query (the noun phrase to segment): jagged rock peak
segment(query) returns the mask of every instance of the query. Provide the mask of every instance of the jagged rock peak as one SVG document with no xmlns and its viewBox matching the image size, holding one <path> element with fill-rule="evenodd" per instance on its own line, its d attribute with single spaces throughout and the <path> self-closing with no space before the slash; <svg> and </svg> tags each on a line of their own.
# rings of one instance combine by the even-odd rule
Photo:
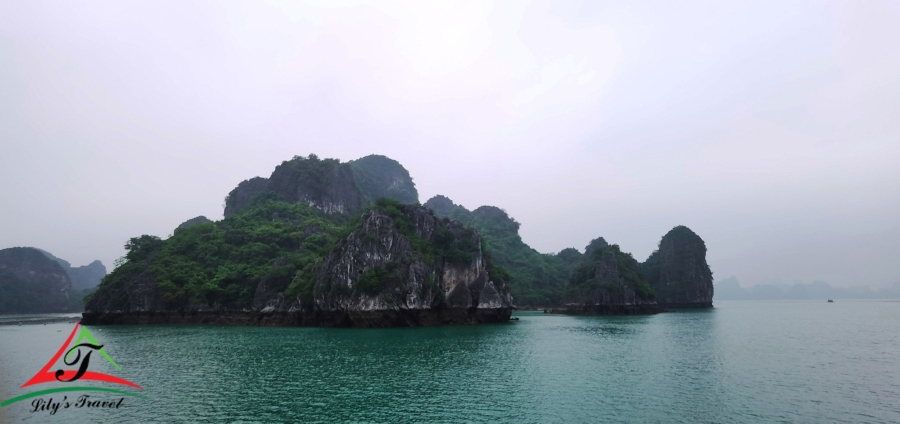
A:
<svg viewBox="0 0 900 424">
<path fill-rule="evenodd" d="M 257 201 L 271 199 L 294 203 L 303 203 L 330 214 L 339 214 L 360 212 L 380 197 L 387 197 L 401 202 L 414 203 L 418 202 L 418 194 L 408 172 L 397 162 L 386 157 L 373 155 L 343 164 L 338 159 L 321 159 L 313 153 L 305 157 L 297 156 L 278 165 L 268 178 L 256 177 L 242 182 L 226 196 L 224 213 L 226 217 L 241 211 Z"/>
</svg>

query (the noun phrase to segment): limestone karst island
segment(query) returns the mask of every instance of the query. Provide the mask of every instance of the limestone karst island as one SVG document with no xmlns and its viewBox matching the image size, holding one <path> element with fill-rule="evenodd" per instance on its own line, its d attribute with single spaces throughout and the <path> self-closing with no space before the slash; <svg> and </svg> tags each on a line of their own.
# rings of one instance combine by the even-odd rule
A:
<svg viewBox="0 0 900 424">
<path fill-rule="evenodd" d="M 713 283 L 703 240 L 686 227 L 678 226 L 662 237 L 658 249 L 643 263 L 601 237 L 592 240 L 583 254 L 571 247 L 556 254 L 541 254 L 524 243 L 518 235 L 518 223 L 501 209 L 490 205 L 470 211 L 439 195 L 420 205 L 417 190 L 406 168 L 385 156 L 373 155 L 345 163 L 311 155 L 291 159 L 277 166 L 268 178 L 258 177 L 242 182 L 226 196 L 224 219 L 215 223 L 202 216 L 186 220 L 167 240 L 143 234 L 127 241 L 127 255 L 86 300 L 83 324 L 166 323 L 208 323 L 250 325 L 296 325 L 362 327 L 417 326 L 504 322 L 516 308 L 534 308 L 565 314 L 651 314 L 670 308 L 712 307 Z"/>
</svg>

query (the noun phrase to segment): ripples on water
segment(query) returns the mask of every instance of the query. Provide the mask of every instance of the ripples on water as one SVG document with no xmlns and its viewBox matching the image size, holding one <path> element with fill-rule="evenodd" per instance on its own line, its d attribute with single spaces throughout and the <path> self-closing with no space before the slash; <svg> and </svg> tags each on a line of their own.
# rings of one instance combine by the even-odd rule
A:
<svg viewBox="0 0 900 424">
<path fill-rule="evenodd" d="M 569 317 L 526 312 L 517 314 L 522 320 L 502 325 L 400 329 L 343 329 L 200 326 L 95 326 L 90 329 L 123 371 L 92 357 L 92 369 L 120 376 L 143 386 L 147 401 L 128 397 L 117 411 L 63 410 L 54 419 L 72 422 L 113 421 L 152 422 L 332 422 L 337 421 L 510 422 L 899 422 L 900 410 L 900 303 L 874 302 L 718 302 L 714 310 L 627 317 Z M 0 401 L 26 392 L 18 387 L 44 365 L 71 331 L 72 324 L 0 326 Z M 49 418 L 45 412 L 30 413 L 29 405 L 22 402 L 0 409 L 0 421 L 44 422 Z"/>
</svg>

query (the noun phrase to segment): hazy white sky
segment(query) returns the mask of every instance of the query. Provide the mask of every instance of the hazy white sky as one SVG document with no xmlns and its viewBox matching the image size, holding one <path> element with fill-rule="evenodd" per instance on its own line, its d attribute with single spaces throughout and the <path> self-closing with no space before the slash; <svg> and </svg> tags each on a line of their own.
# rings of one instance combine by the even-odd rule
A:
<svg viewBox="0 0 900 424">
<path fill-rule="evenodd" d="M 688 225 L 705 239 L 716 279 L 737 275 L 743 284 L 824 280 L 836 285 L 888 285 L 900 282 L 900 230 L 900 2 L 753 1 L 689 2 L 491 2 L 97 1 L 45 2 L 28 0 L 0 2 L 0 248 L 20 245 L 39 246 L 79 266 L 99 258 L 110 268 L 128 238 L 146 233 L 166 237 L 180 222 L 198 215 L 221 219 L 224 196 L 242 179 L 268 175 L 280 161 L 310 153 L 347 160 L 378 152 L 400 161 L 415 178 L 422 202 L 440 193 L 471 209 L 486 203 L 501 206 L 522 223 L 522 238 L 542 253 L 583 246 L 599 235 L 645 260 L 664 233 L 677 224 Z"/>
</svg>

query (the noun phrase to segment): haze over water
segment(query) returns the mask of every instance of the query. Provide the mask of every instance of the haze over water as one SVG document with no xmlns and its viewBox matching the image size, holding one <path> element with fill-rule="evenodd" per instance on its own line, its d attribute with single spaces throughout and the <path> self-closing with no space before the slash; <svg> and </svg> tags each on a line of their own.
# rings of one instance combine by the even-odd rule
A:
<svg viewBox="0 0 900 424">
<path fill-rule="evenodd" d="M 715 309 L 644 316 L 578 317 L 519 312 L 520 321 L 501 325 L 382 329 L 271 328 L 212 326 L 91 326 L 91 331 L 123 371 L 101 360 L 91 361 L 92 369 L 117 375 L 143 386 L 146 400 L 127 397 L 118 411 L 62 410 L 53 418 L 76 422 L 103 420 L 142 422 L 400 421 L 457 422 L 464 421 L 553 422 L 898 422 L 900 413 L 900 302 L 746 302 L 717 302 Z M 17 388 L 45 364 L 71 331 L 73 323 L 0 327 L 0 338 L 17 342 L 0 344 L 0 397 L 4 400 L 25 392 Z M 0 409 L 0 421 L 45 422 L 48 412 L 34 412 L 24 401 Z M 113 398 L 99 393 L 96 398 Z"/>
</svg>

